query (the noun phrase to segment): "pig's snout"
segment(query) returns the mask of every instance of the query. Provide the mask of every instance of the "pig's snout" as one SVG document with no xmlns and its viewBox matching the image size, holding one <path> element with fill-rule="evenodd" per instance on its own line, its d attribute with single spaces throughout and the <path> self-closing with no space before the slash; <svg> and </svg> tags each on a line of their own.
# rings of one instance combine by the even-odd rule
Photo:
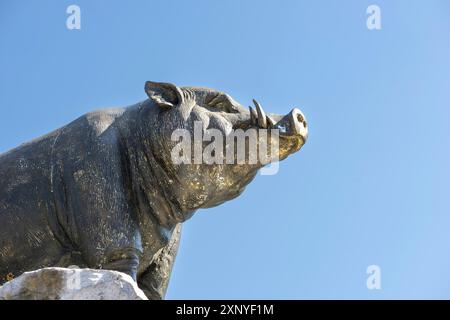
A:
<svg viewBox="0 0 450 320">
<path fill-rule="evenodd" d="M 280 138 L 279 151 L 280 159 L 283 159 L 287 156 L 297 151 L 305 144 L 308 137 L 308 130 L 306 118 L 300 110 L 296 108 L 292 109 L 287 115 L 283 116 L 272 114 L 268 115 L 257 101 L 253 100 L 256 109 L 249 107 L 250 115 L 250 123 L 255 126 L 265 129 L 278 129 Z"/>
<path fill-rule="evenodd" d="M 274 127 L 279 129 L 280 136 L 300 136 L 305 144 L 308 137 L 308 129 L 306 119 L 302 112 L 299 109 L 295 108 L 274 125 Z"/>
</svg>

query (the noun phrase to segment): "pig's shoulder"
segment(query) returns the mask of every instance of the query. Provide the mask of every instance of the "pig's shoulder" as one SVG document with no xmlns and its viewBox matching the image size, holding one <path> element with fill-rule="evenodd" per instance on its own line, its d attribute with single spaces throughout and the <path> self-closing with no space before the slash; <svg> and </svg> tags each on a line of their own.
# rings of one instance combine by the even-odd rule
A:
<svg viewBox="0 0 450 320">
<path fill-rule="evenodd" d="M 90 129 L 94 131 L 98 135 L 100 135 L 106 131 L 116 120 L 118 118 L 123 115 L 126 109 L 124 108 L 109 108 L 107 109 L 95 110 L 84 115 L 83 117 Z"/>
</svg>

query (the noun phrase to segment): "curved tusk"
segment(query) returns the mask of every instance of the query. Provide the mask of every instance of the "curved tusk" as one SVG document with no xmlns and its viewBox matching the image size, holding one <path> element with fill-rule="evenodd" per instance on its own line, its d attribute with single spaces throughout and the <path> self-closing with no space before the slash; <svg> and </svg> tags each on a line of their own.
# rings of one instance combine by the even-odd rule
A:
<svg viewBox="0 0 450 320">
<path fill-rule="evenodd" d="M 268 123 L 268 127 L 274 127 L 275 125 L 275 123 L 274 118 L 273 120 L 270 116 L 266 115 L 267 123 Z"/>
<path fill-rule="evenodd" d="M 257 125 L 257 121 L 258 117 L 257 112 L 250 106 L 249 105 L 250 115 L 250 120 L 252 125 Z"/>
<path fill-rule="evenodd" d="M 253 102 L 255 105 L 258 116 L 258 123 L 261 128 L 267 128 L 267 122 L 266 115 L 260 104 L 254 99 L 253 98 Z"/>
</svg>

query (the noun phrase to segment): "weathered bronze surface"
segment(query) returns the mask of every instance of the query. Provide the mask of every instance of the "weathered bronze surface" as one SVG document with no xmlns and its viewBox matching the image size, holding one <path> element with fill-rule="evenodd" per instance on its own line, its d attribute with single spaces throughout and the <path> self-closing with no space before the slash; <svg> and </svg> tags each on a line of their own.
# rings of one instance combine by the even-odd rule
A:
<svg viewBox="0 0 450 320">
<path fill-rule="evenodd" d="M 172 84 L 147 82 L 145 88 L 149 99 L 130 107 L 97 111 L 85 115 L 57 130 L 0 155 L 0 284 L 26 271 L 51 266 L 65 267 L 72 265 L 121 271 L 131 275 L 150 299 L 160 299 L 164 296 L 178 247 L 182 222 L 191 217 L 197 209 L 212 207 L 239 196 L 263 164 L 173 164 L 171 151 L 177 142 L 170 140 L 173 130 L 183 128 L 193 132 L 195 121 L 201 121 L 204 127 L 218 129 L 226 136 L 233 128 L 280 128 L 280 160 L 299 150 L 307 138 L 306 120 L 297 108 L 285 116 L 267 115 L 255 100 L 255 109 L 245 109 L 228 95 L 212 89 L 176 86 Z"/>
</svg>

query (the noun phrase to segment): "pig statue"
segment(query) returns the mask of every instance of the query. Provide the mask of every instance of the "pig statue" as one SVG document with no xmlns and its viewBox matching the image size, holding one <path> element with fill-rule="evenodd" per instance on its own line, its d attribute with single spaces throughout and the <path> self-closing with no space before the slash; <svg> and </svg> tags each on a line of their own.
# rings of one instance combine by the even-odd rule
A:
<svg viewBox="0 0 450 320">
<path fill-rule="evenodd" d="M 202 130 L 213 129 L 225 137 L 238 129 L 276 129 L 278 133 L 278 156 L 281 160 L 300 149 L 307 140 L 307 122 L 300 110 L 294 109 L 285 116 L 267 114 L 255 100 L 255 108 L 244 108 L 227 94 L 212 89 L 197 87 L 179 87 L 173 84 L 147 81 L 145 85 L 147 100 L 125 108 L 109 109 L 91 112 L 61 128 L 0 155 L 0 285 L 26 271 L 53 266 L 61 267 L 76 266 L 120 271 L 130 275 L 150 299 L 163 299 L 165 294 L 180 239 L 181 223 L 190 218 L 197 209 L 212 207 L 238 196 L 266 163 L 206 163 L 174 160 L 174 150 L 181 140 L 174 139 L 174 131 L 192 132 L 199 123 Z"/>
</svg>

